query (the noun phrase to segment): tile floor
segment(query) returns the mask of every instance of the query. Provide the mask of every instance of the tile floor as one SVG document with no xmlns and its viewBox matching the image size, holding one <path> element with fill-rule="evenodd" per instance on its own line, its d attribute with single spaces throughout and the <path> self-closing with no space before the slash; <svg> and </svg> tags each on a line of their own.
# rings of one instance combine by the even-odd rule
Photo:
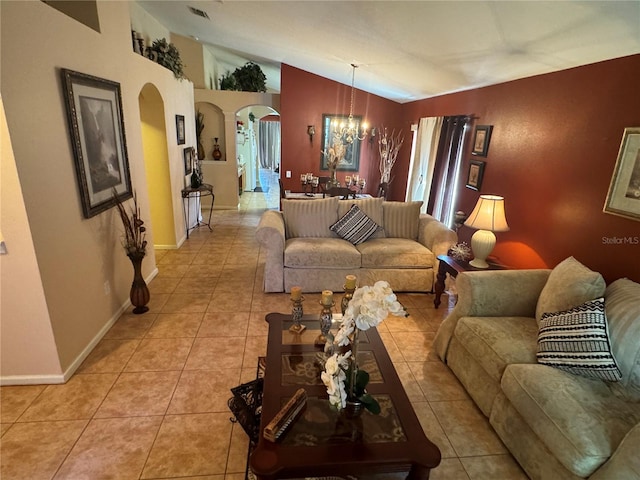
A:
<svg viewBox="0 0 640 480">
<path fill-rule="evenodd" d="M 150 284 L 151 296 L 150 311 L 140 317 L 127 313 L 120 318 L 71 379 L 65 385 L 1 387 L 1 480 L 80 479 L 158 479 L 243 480 L 248 440 L 240 426 L 231 423 L 227 404 L 231 387 L 255 377 L 256 358 L 266 352 L 267 327 L 263 317 L 270 311 L 289 312 L 290 304 L 287 294 L 264 294 L 261 290 L 264 261 L 253 233 L 263 209 L 278 207 L 277 187 L 268 193 L 244 193 L 239 211 L 214 211 L 212 232 L 200 227 L 178 251 L 157 251 L 159 274 Z M 443 461 L 430 477 L 435 480 L 527 479 L 450 371 L 429 351 L 436 329 L 448 311 L 446 302 L 435 311 L 431 294 L 399 294 L 411 317 L 405 318 L 391 317 L 382 324 L 381 334 L 427 435 L 441 449 Z"/>
</svg>

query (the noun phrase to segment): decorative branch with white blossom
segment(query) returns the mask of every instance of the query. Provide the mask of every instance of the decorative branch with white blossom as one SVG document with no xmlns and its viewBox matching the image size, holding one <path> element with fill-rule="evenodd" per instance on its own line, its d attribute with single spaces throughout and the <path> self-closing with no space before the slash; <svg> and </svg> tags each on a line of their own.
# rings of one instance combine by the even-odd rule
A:
<svg viewBox="0 0 640 480">
<path fill-rule="evenodd" d="M 382 127 L 382 134 L 379 139 L 378 143 L 380 159 L 379 169 L 381 176 L 381 183 L 390 183 L 391 179 L 391 171 L 396 161 L 399 150 L 403 144 L 404 138 L 401 131 L 396 135 L 394 129 L 389 136 L 387 127 Z"/>
</svg>

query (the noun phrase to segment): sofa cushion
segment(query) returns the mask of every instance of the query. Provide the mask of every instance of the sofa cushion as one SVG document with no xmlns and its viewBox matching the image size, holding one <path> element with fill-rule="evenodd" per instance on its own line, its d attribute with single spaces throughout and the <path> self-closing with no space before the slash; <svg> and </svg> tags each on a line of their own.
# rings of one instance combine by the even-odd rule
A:
<svg viewBox="0 0 640 480">
<path fill-rule="evenodd" d="M 622 374 L 621 384 L 625 387 L 625 396 L 640 403 L 640 284 L 625 278 L 612 282 L 605 291 L 605 308 L 609 329 L 612 350 Z"/>
<path fill-rule="evenodd" d="M 435 259 L 434 254 L 428 249 L 421 244 L 415 241 L 402 238 L 380 238 L 378 239 L 371 239 L 366 242 L 360 244 L 356 246 L 362 257 L 361 262 L 363 268 L 393 268 L 397 269 L 406 268 L 426 268 L 433 267 Z"/>
<path fill-rule="evenodd" d="M 463 317 L 458 322 L 454 332 L 454 337 L 498 384 L 507 365 L 513 363 L 536 363 L 536 356 L 537 346 L 536 342 L 538 326 L 534 318 L 530 317 Z"/>
<path fill-rule="evenodd" d="M 369 239 L 381 227 L 368 216 L 356 205 L 352 205 L 348 212 L 343 215 L 337 222 L 330 226 L 330 229 L 343 239 L 355 245 L 362 243 Z"/>
<path fill-rule="evenodd" d="M 589 269 L 572 257 L 569 257 L 556 266 L 550 274 L 538 300 L 536 308 L 536 318 L 539 323 L 543 313 L 552 313 L 567 310 L 580 305 L 586 302 L 603 296 L 606 285 L 601 275 Z"/>
<path fill-rule="evenodd" d="M 551 366 L 577 375 L 611 381 L 617 381 L 621 380 L 621 374 L 611 351 L 603 297 L 565 311 L 554 313 L 546 313 L 542 315 L 538 337 L 538 349 L 537 358 L 539 363 Z"/>
<path fill-rule="evenodd" d="M 296 238 L 285 241 L 284 266 L 290 268 L 307 268 L 311 267 L 319 269 L 352 268 L 360 268 L 361 264 L 359 251 L 350 242 L 337 238 Z M 315 203 L 311 201 L 307 203 Z"/>
<path fill-rule="evenodd" d="M 282 208 L 286 231 L 286 238 L 311 237 L 336 238 L 335 234 L 328 228 L 338 220 L 338 197 L 331 197 L 331 198 L 312 200 L 282 200 Z"/>
<path fill-rule="evenodd" d="M 397 202 L 387 201 L 383 203 L 383 225 L 386 237 L 399 238 L 404 238 L 414 240 L 418 239 L 420 211 L 423 201 L 411 202 Z"/>
<path fill-rule="evenodd" d="M 606 382 L 574 375 L 548 366 L 536 364 L 514 364 L 507 367 L 501 381 L 502 391 L 526 422 L 546 446 L 568 470 L 581 477 L 587 477 L 611 456 L 626 434 L 640 419 L 640 409 L 635 405 L 624 401 L 612 394 Z"/>
<path fill-rule="evenodd" d="M 339 200 L 338 207 L 338 218 L 341 218 L 348 212 L 352 205 L 357 205 L 361 211 L 365 213 L 369 217 L 377 224 L 382 227 L 384 219 L 383 214 L 383 206 L 384 198 L 365 198 L 363 199 L 357 199 Z M 385 237 L 384 228 L 379 228 L 371 238 L 381 238 Z"/>
</svg>

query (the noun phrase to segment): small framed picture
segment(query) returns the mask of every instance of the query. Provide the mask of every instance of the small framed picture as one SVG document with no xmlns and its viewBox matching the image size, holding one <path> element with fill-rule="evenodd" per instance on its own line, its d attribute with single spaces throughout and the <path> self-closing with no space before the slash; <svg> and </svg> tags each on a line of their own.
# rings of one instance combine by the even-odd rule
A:
<svg viewBox="0 0 640 480">
<path fill-rule="evenodd" d="M 177 144 L 180 145 L 185 144 L 185 117 L 182 115 L 176 115 L 176 122 L 177 140 Z"/>
<path fill-rule="evenodd" d="M 468 177 L 466 187 L 474 190 L 479 191 L 481 188 L 484 172 L 486 162 L 482 161 L 475 160 L 471 160 L 468 173 Z"/>
<path fill-rule="evenodd" d="M 477 156 L 486 157 L 488 152 L 489 144 L 492 131 L 492 125 L 478 125 L 475 130 L 475 133 L 473 143 L 472 154 Z"/>
<path fill-rule="evenodd" d="M 186 147 L 188 148 L 184 148 L 183 152 L 184 166 L 184 172 L 185 176 L 191 174 L 192 172 L 193 159 L 195 150 L 194 147 Z"/>
<path fill-rule="evenodd" d="M 640 127 L 634 128 L 625 128 L 612 178 L 610 184 L 603 211 L 607 213 L 638 221 L 640 221 Z"/>
</svg>

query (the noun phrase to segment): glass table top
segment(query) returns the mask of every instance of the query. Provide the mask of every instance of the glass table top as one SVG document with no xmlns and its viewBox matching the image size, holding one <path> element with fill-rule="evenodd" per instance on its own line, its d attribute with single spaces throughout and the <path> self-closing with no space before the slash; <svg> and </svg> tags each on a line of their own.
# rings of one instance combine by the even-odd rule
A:
<svg viewBox="0 0 640 480">
<path fill-rule="evenodd" d="M 281 368 L 282 374 L 281 384 L 284 386 L 291 385 L 323 385 L 320 376 L 325 367 L 326 355 L 322 352 L 304 352 L 300 353 L 282 353 L 282 362 Z M 358 351 L 358 367 L 368 372 L 370 376 L 369 383 L 383 383 L 383 378 L 373 351 Z"/>
<path fill-rule="evenodd" d="M 316 319 L 303 319 L 300 323 L 305 326 L 305 330 L 300 333 L 291 332 L 289 329 L 295 322 L 288 320 L 282 321 L 282 345 L 313 345 L 315 341 L 320 334 L 320 322 Z M 334 314 L 332 324 L 330 331 L 335 335 L 340 327 L 341 319 L 341 314 Z M 366 330 L 359 333 L 359 339 L 360 343 L 368 343 L 369 341 Z"/>
</svg>

